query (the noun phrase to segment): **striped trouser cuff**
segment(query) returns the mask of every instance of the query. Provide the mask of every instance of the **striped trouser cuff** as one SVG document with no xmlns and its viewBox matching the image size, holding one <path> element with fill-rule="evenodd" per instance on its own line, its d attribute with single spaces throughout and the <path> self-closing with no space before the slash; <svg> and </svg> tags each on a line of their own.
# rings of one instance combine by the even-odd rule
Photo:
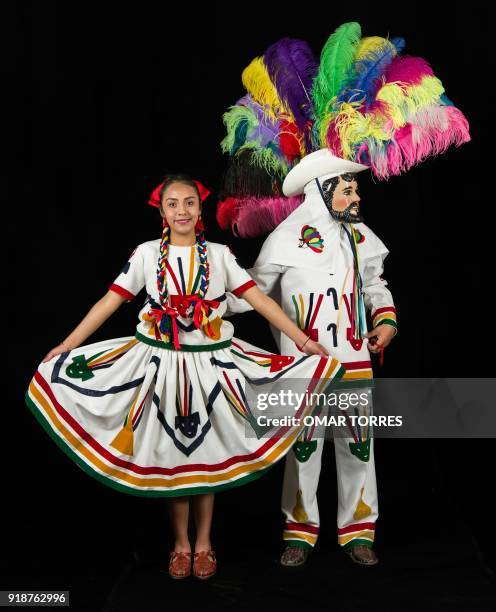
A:
<svg viewBox="0 0 496 612">
<path fill-rule="evenodd" d="M 283 534 L 283 539 L 286 545 L 297 546 L 309 549 L 313 548 L 317 540 L 319 531 L 319 527 L 317 526 L 304 523 L 298 523 L 287 521 L 285 527 Z"/>
<path fill-rule="evenodd" d="M 362 523 L 351 524 L 345 527 L 338 529 L 337 536 L 338 534 L 338 544 L 346 550 L 357 545 L 363 545 L 371 547 L 373 546 L 375 534 L 375 522 L 364 522 Z"/>
</svg>

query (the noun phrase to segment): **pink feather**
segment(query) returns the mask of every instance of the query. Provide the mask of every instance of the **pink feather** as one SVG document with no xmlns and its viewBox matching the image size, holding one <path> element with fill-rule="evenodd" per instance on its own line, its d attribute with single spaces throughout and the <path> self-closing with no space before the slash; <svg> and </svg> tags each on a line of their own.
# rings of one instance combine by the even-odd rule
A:
<svg viewBox="0 0 496 612">
<path fill-rule="evenodd" d="M 372 169 L 376 177 L 380 179 L 386 179 L 391 176 L 401 174 L 430 156 L 445 152 L 452 145 L 458 146 L 470 140 L 468 121 L 458 109 L 452 106 L 431 105 L 423 108 L 416 113 L 411 122 L 394 132 L 392 140 L 383 146 L 370 142 L 361 146 L 358 151 L 358 155 L 368 155 Z"/>
<path fill-rule="evenodd" d="M 418 85 L 424 76 L 433 76 L 433 71 L 429 64 L 423 58 L 408 56 L 397 56 L 391 62 L 384 73 L 383 84 L 400 82 L 408 86 Z M 369 106 L 368 112 L 373 113 L 388 115 L 388 104 L 376 99 Z"/>
<path fill-rule="evenodd" d="M 389 145 L 387 149 L 387 174 L 382 178 L 388 178 L 389 175 L 397 175 L 401 174 L 404 165 L 403 163 L 403 159 L 400 147 L 394 144 Z"/>
<path fill-rule="evenodd" d="M 447 150 L 452 143 L 458 146 L 470 139 L 468 132 L 468 124 L 465 118 L 459 110 L 453 107 L 449 107 L 440 105 L 433 105 L 421 108 L 412 119 L 412 123 L 426 132 L 431 140 L 432 144 L 431 154 L 440 154 Z"/>
<path fill-rule="evenodd" d="M 332 153 L 338 157 L 342 157 L 343 153 L 342 152 L 341 142 L 339 134 L 337 130 L 335 121 L 331 121 L 329 125 L 326 137 L 327 137 L 327 145 L 329 149 Z"/>
<path fill-rule="evenodd" d="M 424 76 L 433 76 L 433 71 L 429 64 L 423 58 L 408 56 L 396 56 L 391 62 L 384 72 L 385 83 L 388 83 L 400 81 L 409 85 L 415 85 L 419 84 Z"/>
<path fill-rule="evenodd" d="M 303 200 L 303 196 L 288 197 L 244 198 L 238 200 L 238 205 L 232 223 L 236 225 L 237 232 L 240 237 L 248 238 L 271 232 L 299 206 Z"/>
<path fill-rule="evenodd" d="M 453 106 L 446 106 L 444 111 L 448 114 L 449 120 L 449 128 L 452 133 L 452 144 L 458 147 L 465 143 L 470 141 L 471 139 L 469 131 L 469 124 L 467 119 L 459 109 Z"/>
</svg>

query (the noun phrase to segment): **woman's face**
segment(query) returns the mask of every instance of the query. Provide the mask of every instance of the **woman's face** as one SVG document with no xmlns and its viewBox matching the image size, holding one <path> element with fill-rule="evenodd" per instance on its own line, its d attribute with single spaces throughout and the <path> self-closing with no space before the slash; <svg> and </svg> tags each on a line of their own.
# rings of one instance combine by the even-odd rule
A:
<svg viewBox="0 0 496 612">
<path fill-rule="evenodd" d="M 162 197 L 162 205 L 160 211 L 161 216 L 165 218 L 172 232 L 183 236 L 191 234 L 194 234 L 194 229 L 201 212 L 199 197 L 195 189 L 192 187 L 182 183 L 176 182 L 170 184 L 165 190 Z"/>
</svg>

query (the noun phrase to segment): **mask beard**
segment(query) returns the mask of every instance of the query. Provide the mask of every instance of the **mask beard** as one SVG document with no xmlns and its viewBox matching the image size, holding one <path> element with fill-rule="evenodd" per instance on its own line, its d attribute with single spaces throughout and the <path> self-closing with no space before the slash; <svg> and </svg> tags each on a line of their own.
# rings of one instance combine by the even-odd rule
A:
<svg viewBox="0 0 496 612">
<path fill-rule="evenodd" d="M 363 221 L 363 217 L 359 214 L 359 208 L 357 214 L 353 214 L 351 211 L 355 204 L 351 203 L 345 210 L 341 211 L 337 211 L 332 208 L 332 206 L 326 205 L 331 215 L 335 220 L 339 222 L 352 223 L 358 223 Z"/>
</svg>

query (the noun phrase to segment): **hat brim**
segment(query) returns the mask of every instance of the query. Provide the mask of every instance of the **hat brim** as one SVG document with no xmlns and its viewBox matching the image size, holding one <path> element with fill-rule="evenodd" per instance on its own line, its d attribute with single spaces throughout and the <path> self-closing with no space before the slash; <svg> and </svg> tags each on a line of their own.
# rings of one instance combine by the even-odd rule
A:
<svg viewBox="0 0 496 612">
<path fill-rule="evenodd" d="M 369 169 L 367 166 L 337 157 L 331 154 L 328 149 L 321 149 L 304 157 L 288 174 L 285 178 L 282 188 L 284 195 L 288 197 L 304 193 L 304 186 L 314 179 L 324 176 L 329 178 L 347 173 L 357 173 Z"/>
</svg>

